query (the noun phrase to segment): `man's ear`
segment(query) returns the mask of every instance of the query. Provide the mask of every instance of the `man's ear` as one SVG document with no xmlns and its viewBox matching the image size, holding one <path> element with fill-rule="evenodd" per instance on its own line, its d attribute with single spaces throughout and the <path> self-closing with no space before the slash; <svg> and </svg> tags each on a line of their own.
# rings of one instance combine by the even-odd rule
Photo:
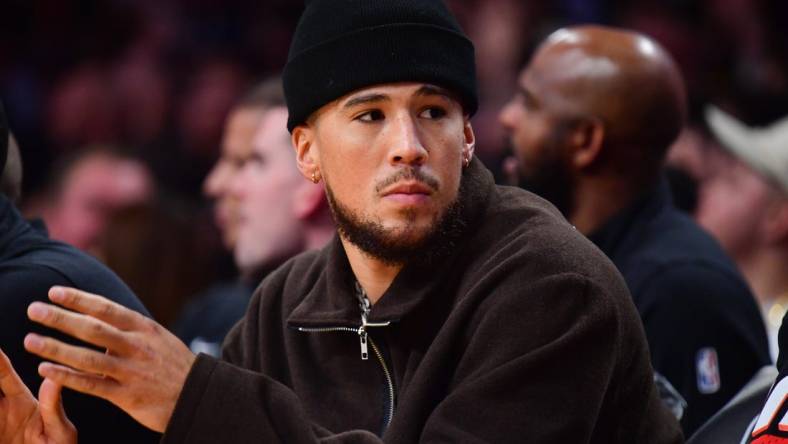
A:
<svg viewBox="0 0 788 444">
<path fill-rule="evenodd" d="M 300 125 L 295 127 L 291 135 L 291 142 L 295 150 L 298 169 L 305 178 L 314 182 L 314 178 L 319 178 L 320 172 L 318 149 L 317 145 L 314 140 L 315 136 L 314 129 L 308 125 Z"/>
<path fill-rule="evenodd" d="M 470 117 L 466 116 L 464 120 L 463 136 L 464 136 L 462 153 L 463 159 L 472 159 L 475 152 L 475 145 L 476 141 L 474 131 L 471 124 Z"/>
<path fill-rule="evenodd" d="M 590 119 L 579 119 L 569 130 L 567 143 L 570 147 L 571 163 L 575 169 L 580 170 L 588 168 L 599 159 L 603 144 L 605 133 L 604 123 L 600 119 L 592 118 Z"/>
</svg>

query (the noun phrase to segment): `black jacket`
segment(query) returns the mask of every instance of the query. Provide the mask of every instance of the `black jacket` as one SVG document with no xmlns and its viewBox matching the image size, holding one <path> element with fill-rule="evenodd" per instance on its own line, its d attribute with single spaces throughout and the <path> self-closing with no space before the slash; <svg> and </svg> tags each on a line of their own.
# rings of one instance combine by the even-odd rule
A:
<svg viewBox="0 0 788 444">
<path fill-rule="evenodd" d="M 590 237 L 613 261 L 625 278 L 644 324 L 651 351 L 652 364 L 682 395 L 689 404 L 681 421 L 687 437 L 729 401 L 762 366 L 770 362 L 765 328 L 758 308 L 748 286 L 732 262 L 713 238 L 673 206 L 666 183 L 662 183 L 608 222 Z"/>
<path fill-rule="evenodd" d="M 198 296 L 185 306 L 173 326 L 172 331 L 195 353 L 201 352 L 214 356 L 220 356 L 221 345 L 229 331 L 243 316 L 248 306 L 254 287 L 239 280 L 229 282 L 224 282 L 213 286 Z"/>
<path fill-rule="evenodd" d="M 495 186 L 488 171 L 475 160 L 464 174 L 468 192 L 461 195 L 468 225 L 450 255 L 429 267 L 407 264 L 369 314 L 369 323 L 390 322 L 386 327 L 369 327 L 366 351 L 359 333 L 361 311 L 355 294 L 353 273 L 338 238 L 321 251 L 302 254 L 267 277 L 256 292 L 244 320 L 232 330 L 224 346 L 224 362 L 200 354 L 188 377 L 162 442 L 169 443 L 206 443 L 315 442 L 350 443 L 395 442 L 674 443 L 682 440 L 678 425 L 657 399 L 643 330 L 622 278 L 603 254 L 565 222 L 552 206 L 524 190 Z"/>
<path fill-rule="evenodd" d="M 28 320 L 26 313 L 28 305 L 34 301 L 46 301 L 49 288 L 54 285 L 70 286 L 106 296 L 116 302 L 148 315 L 145 309 L 129 288 L 125 285 L 107 268 L 89 256 L 68 245 L 48 239 L 45 232 L 36 229 L 23 219 L 6 197 L 0 194 L 0 346 L 9 357 L 20 376 L 33 393 L 37 393 L 41 380 L 36 370 L 41 359 L 23 350 L 23 338 L 29 331 L 56 337 L 74 343 L 78 343 Z M 64 405 L 68 416 L 78 429 L 80 443 L 137 443 L 156 442 L 159 435 L 152 432 L 137 423 L 118 408 L 103 400 L 64 389 Z"/>
</svg>

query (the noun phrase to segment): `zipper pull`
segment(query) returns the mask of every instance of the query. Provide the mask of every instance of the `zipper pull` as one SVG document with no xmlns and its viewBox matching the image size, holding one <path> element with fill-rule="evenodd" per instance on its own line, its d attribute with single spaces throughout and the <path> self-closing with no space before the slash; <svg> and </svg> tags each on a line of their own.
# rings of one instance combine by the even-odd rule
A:
<svg viewBox="0 0 788 444">
<path fill-rule="evenodd" d="M 359 328 L 358 334 L 360 338 L 361 356 L 361 360 L 368 360 L 368 353 L 367 334 L 363 326 Z"/>
</svg>

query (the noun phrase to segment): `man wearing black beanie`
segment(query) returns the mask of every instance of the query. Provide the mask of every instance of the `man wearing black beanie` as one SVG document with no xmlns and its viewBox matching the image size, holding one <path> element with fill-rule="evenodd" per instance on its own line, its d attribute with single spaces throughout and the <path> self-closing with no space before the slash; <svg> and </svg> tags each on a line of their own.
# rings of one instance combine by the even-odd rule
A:
<svg viewBox="0 0 788 444">
<path fill-rule="evenodd" d="M 37 336 L 28 337 L 28 350 L 69 367 L 46 363 L 41 373 L 61 384 L 110 400 L 147 426 L 165 433 L 163 443 L 242 443 L 511 442 L 674 443 L 682 440 L 677 423 L 661 405 L 655 390 L 643 329 L 622 279 L 602 253 L 570 226 L 550 204 L 524 191 L 495 185 L 491 175 L 473 156 L 475 138 L 470 120 L 477 103 L 472 45 L 443 4 L 436 0 L 317 0 L 309 1 L 296 31 L 284 75 L 289 121 L 298 166 L 307 180 L 323 182 L 339 233 L 325 249 L 301 254 L 267 277 L 255 293 L 245 318 L 233 329 L 223 347 L 223 360 L 193 354 L 163 329 L 95 295 L 68 289 L 54 289 L 49 296 L 57 305 L 37 306 L 30 319 L 109 348 L 109 356 Z"/>
</svg>

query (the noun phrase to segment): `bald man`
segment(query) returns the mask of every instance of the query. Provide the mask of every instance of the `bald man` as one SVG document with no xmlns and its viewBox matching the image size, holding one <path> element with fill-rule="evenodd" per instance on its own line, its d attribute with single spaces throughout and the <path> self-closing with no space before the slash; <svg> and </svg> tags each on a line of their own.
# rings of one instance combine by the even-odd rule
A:
<svg viewBox="0 0 788 444">
<path fill-rule="evenodd" d="M 767 341 L 760 315 L 751 293 L 734 265 L 712 238 L 674 208 L 661 170 L 665 153 L 682 128 L 686 113 L 685 92 L 680 73 L 668 53 L 652 40 L 635 32 L 592 26 L 562 29 L 547 37 L 519 78 L 518 93 L 502 111 L 499 119 L 509 132 L 516 161 L 509 162 L 509 173 L 514 181 L 552 201 L 578 230 L 592 239 L 615 263 L 624 276 L 645 326 L 654 368 L 676 388 L 688 403 L 681 422 L 687 436 L 721 407 L 764 365 L 769 363 Z"/>
</svg>

